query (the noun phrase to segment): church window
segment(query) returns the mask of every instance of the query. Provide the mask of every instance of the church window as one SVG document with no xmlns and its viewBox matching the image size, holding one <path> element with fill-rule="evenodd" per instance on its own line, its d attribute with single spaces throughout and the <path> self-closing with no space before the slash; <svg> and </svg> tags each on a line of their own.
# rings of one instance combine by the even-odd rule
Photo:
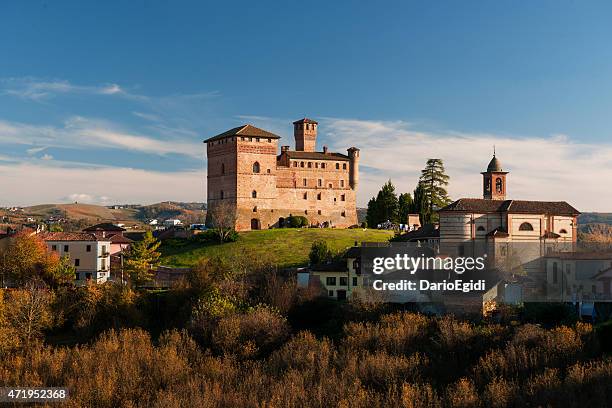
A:
<svg viewBox="0 0 612 408">
<path fill-rule="evenodd" d="M 339 169 L 340 168 L 340 164 L 338 163 L 336 163 L 336 169 Z"/>
<path fill-rule="evenodd" d="M 321 200 L 321 193 L 318 193 L 317 196 L 317 200 Z"/>
<path fill-rule="evenodd" d="M 253 165 L 253 173 L 260 173 L 260 164 L 257 162 L 256 161 Z"/>
<path fill-rule="evenodd" d="M 562 234 L 566 234 L 568 233 L 566 229 L 561 229 L 559 232 Z"/>
<path fill-rule="evenodd" d="M 347 168 L 346 162 L 345 164 L 344 162 L 342 166 L 343 170 L 346 170 Z"/>
<path fill-rule="evenodd" d="M 254 189 L 252 192 L 252 198 L 257 198 L 257 193 Z"/>
<path fill-rule="evenodd" d="M 501 178 L 497 178 L 496 181 L 496 191 L 497 193 L 501 193 L 503 189 L 502 183 L 503 183 Z"/>
<path fill-rule="evenodd" d="M 478 231 L 484 232 L 485 231 L 485 227 L 483 226 L 478 226 L 477 228 L 477 232 Z"/>
<path fill-rule="evenodd" d="M 533 225 L 527 222 L 523 222 L 519 227 L 519 231 L 532 231 L 534 230 Z"/>
</svg>

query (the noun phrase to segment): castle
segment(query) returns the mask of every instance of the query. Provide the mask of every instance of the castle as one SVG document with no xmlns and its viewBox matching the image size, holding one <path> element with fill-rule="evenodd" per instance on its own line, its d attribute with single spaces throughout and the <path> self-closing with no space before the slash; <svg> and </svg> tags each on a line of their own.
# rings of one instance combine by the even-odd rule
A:
<svg viewBox="0 0 612 408">
<path fill-rule="evenodd" d="M 356 193 L 359 177 L 359 149 L 351 146 L 345 154 L 329 152 L 325 145 L 322 151 L 316 151 L 316 145 L 318 122 L 305 118 L 292 123 L 294 127 L 295 151 L 284 145 L 278 155 L 279 136 L 248 124 L 231 129 L 206 140 L 208 164 L 207 181 L 207 202 L 209 210 L 222 203 L 226 203 L 236 215 L 235 229 L 239 231 L 284 227 L 288 216 L 305 216 L 310 224 L 344 228 L 357 224 L 356 203 Z"/>
</svg>

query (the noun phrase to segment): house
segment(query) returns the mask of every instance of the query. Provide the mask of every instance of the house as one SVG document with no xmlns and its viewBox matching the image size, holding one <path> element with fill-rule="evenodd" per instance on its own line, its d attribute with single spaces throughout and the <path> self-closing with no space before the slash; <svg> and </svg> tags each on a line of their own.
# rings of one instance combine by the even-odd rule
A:
<svg viewBox="0 0 612 408">
<path fill-rule="evenodd" d="M 340 261 L 311 266 L 310 271 L 311 279 L 316 280 L 325 291 L 328 297 L 337 300 L 344 300 L 349 299 L 352 295 L 354 290 L 363 286 L 363 280 L 359 266 L 360 248 L 355 246 L 349 249 L 346 253 L 344 259 Z"/>
<path fill-rule="evenodd" d="M 551 253 L 546 256 L 546 291 L 547 299 L 557 301 L 604 301 L 608 302 L 612 301 L 612 252 L 606 251 L 586 251 L 582 252 L 573 252 Z"/>
<path fill-rule="evenodd" d="M 112 256 L 128 249 L 133 241 L 130 239 L 124 236 L 125 229 L 123 227 L 116 224 L 108 223 L 101 223 L 84 229 L 83 232 L 94 234 L 98 238 L 107 239 L 111 242 L 110 253 Z"/>
<path fill-rule="evenodd" d="M 167 219 L 163 221 L 164 226 L 171 227 L 178 226 L 182 225 L 182 221 L 178 219 Z"/>
<path fill-rule="evenodd" d="M 75 278 L 75 284 L 84 284 L 89 281 L 96 283 L 102 283 L 107 281 L 110 276 L 110 251 L 111 243 L 110 239 L 97 236 L 93 233 L 79 232 L 74 233 L 68 232 L 52 232 L 39 234 L 45 242 L 49 250 L 57 253 L 60 257 L 67 256 L 71 261 L 76 269 Z"/>
</svg>

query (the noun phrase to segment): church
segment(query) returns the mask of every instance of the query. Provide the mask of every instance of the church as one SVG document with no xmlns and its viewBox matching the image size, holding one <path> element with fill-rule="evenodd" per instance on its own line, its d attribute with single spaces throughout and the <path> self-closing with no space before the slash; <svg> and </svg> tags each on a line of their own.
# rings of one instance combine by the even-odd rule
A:
<svg viewBox="0 0 612 408">
<path fill-rule="evenodd" d="M 318 122 L 307 118 L 293 122 L 295 149 L 291 150 L 289 145 L 282 145 L 279 154 L 278 147 L 280 136 L 249 124 L 234 128 L 205 140 L 207 148 L 207 204 L 209 210 L 222 203 L 226 204 L 236 215 L 235 229 L 239 231 L 284 227 L 288 216 L 304 216 L 310 225 L 346 228 L 357 224 L 356 195 L 359 178 L 359 148 L 349 147 L 346 154 L 329 151 L 325 145 L 321 151 L 316 149 Z"/>
<path fill-rule="evenodd" d="M 577 240 L 577 219 L 580 212 L 566 202 L 532 201 L 507 199 L 507 184 L 509 172 L 503 169 L 500 161 L 495 154 L 482 174 L 483 198 L 462 198 L 439 210 L 440 222 L 440 247 L 448 249 L 454 247 L 460 254 L 471 255 L 466 252 L 479 246 L 495 243 L 531 243 L 574 244 Z"/>
</svg>

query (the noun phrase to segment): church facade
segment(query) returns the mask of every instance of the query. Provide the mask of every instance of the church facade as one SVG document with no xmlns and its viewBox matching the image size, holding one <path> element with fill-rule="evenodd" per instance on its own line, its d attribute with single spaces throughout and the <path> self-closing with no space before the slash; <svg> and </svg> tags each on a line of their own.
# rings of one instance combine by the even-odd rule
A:
<svg viewBox="0 0 612 408">
<path fill-rule="evenodd" d="M 330 152 L 325 145 L 321 151 L 316 150 L 318 122 L 305 118 L 293 123 L 295 144 L 295 150 L 284 144 L 278 152 L 280 136 L 248 124 L 234 128 L 205 140 L 207 148 L 207 202 L 209 210 L 224 202 L 236 215 L 235 229 L 239 231 L 283 227 L 288 216 L 305 216 L 310 225 L 323 225 L 344 228 L 357 224 L 356 195 L 359 178 L 359 149 L 352 147 L 347 150 L 347 154 Z"/>
<path fill-rule="evenodd" d="M 494 155 L 485 171 L 481 173 L 483 177 L 483 198 L 461 198 L 440 210 L 440 243 L 457 244 L 468 242 L 524 242 L 531 243 L 538 242 L 575 243 L 577 239 L 577 218 L 580 212 L 566 202 L 513 200 L 506 198 L 508 172 L 503 170 L 499 159 Z"/>
</svg>

